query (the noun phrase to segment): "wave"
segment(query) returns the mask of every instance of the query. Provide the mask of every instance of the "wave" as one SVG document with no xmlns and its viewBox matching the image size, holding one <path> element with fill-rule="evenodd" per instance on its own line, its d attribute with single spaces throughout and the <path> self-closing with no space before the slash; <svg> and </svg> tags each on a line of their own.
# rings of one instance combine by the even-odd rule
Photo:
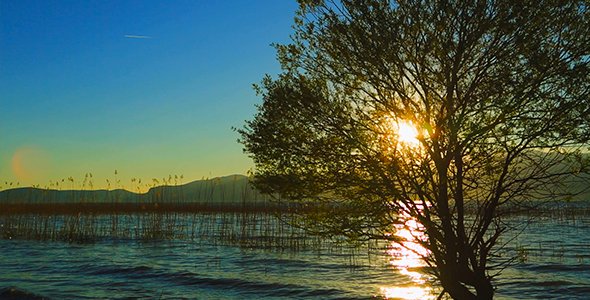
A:
<svg viewBox="0 0 590 300">
<path fill-rule="evenodd" d="M 175 271 L 145 266 L 123 266 L 119 265 L 99 266 L 87 264 L 78 268 L 77 272 L 86 275 L 102 277 L 121 277 L 125 279 L 138 280 L 145 280 L 156 279 L 160 282 L 165 281 L 170 283 L 175 286 L 187 288 L 190 290 L 194 289 L 215 290 L 231 290 L 236 294 L 264 297 L 307 298 L 317 298 L 321 297 L 327 299 L 351 299 L 346 291 L 337 289 L 319 286 L 309 286 L 290 283 L 270 282 L 263 280 L 250 280 L 229 274 L 229 277 L 212 277 L 194 272 L 186 271 Z M 100 281 L 110 282 L 106 279 Z"/>
<path fill-rule="evenodd" d="M 533 265 L 525 267 L 528 270 L 540 273 L 544 273 L 565 272 L 581 272 L 585 273 L 590 271 L 590 265 L 588 264 L 571 265 L 559 264 L 545 264 L 541 265 Z"/>
</svg>

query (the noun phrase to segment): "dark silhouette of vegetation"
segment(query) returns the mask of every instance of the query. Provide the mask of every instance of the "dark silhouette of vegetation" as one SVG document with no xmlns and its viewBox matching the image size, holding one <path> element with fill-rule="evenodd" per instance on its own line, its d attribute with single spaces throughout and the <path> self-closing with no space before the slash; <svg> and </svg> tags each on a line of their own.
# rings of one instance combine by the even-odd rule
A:
<svg viewBox="0 0 590 300">
<path fill-rule="evenodd" d="M 27 214 L 44 215 L 67 215 L 84 214 L 105 215 L 131 213 L 203 213 L 207 212 L 222 213 L 245 213 L 252 212 L 279 213 L 288 212 L 289 208 L 284 206 L 280 206 L 267 202 L 249 203 L 244 205 L 240 205 L 224 203 L 212 203 L 208 204 L 192 203 L 164 203 L 160 204 L 156 203 L 131 204 L 129 203 L 0 203 L 0 216 L 5 215 L 23 215 Z"/>
<path fill-rule="evenodd" d="M 573 185 L 581 186 L 587 178 L 589 162 L 586 154 L 590 132 L 590 9 L 587 1 L 508 1 L 502 0 L 458 1 L 300 0 L 291 45 L 275 45 L 283 72 L 276 80 L 267 76 L 256 89 L 264 97 L 258 113 L 239 131 L 244 149 L 254 160 L 256 167 L 254 183 L 260 191 L 321 208 L 302 215 L 301 223 L 318 235 L 342 235 L 359 240 L 387 237 L 400 214 L 417 219 L 426 238 L 413 240 L 429 251 L 425 259 L 444 289 L 440 296 L 447 294 L 456 299 L 492 299 L 495 291 L 491 281 L 509 261 L 491 262 L 491 257 L 498 249 L 498 239 L 506 230 L 501 213 L 514 209 L 524 211 L 550 200 L 570 201 L 578 191 L 568 189 Z M 401 131 L 409 127 L 415 138 Z"/>
<path fill-rule="evenodd" d="M 294 250 L 310 247 L 323 247 L 331 243 L 310 235 L 307 232 L 284 221 L 293 211 L 306 209 L 293 206 L 280 205 L 270 202 L 268 197 L 261 195 L 250 186 L 248 177 L 236 175 L 198 181 L 178 186 L 155 186 L 144 194 L 137 194 L 122 190 L 107 191 L 103 190 L 56 190 L 33 188 L 18 188 L 0 192 L 0 238 L 11 239 L 26 239 L 42 241 L 63 241 L 73 243 L 92 243 L 105 239 L 122 239 L 136 241 L 175 239 L 209 240 L 214 242 L 252 248 L 274 248 Z M 276 218 L 277 214 L 283 215 L 283 221 Z"/>
</svg>

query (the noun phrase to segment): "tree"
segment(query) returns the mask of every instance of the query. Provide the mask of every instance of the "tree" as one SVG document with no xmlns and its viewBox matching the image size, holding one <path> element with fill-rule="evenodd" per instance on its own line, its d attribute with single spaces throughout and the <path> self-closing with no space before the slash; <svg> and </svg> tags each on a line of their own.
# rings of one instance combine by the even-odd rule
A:
<svg viewBox="0 0 590 300">
<path fill-rule="evenodd" d="M 264 100 L 258 112 L 239 132 L 244 149 L 255 161 L 255 186 L 264 191 L 320 209 L 307 209 L 305 223 L 318 234 L 338 234 L 361 240 L 384 236 L 403 213 L 421 222 L 426 239 L 417 241 L 431 253 L 425 258 L 446 293 L 456 299 L 493 299 L 494 291 L 491 280 L 502 266 L 491 262 L 491 255 L 498 247 L 498 239 L 506 229 L 501 217 L 506 209 L 524 209 L 545 199 L 555 199 L 568 193 L 565 182 L 589 171 L 585 153 L 590 136 L 590 11 L 587 1 L 509 0 L 384 1 L 374 0 L 309 1 L 300 0 L 291 45 L 275 45 L 283 72 L 275 79 L 267 76 L 257 88 Z M 401 138 L 400 129 L 410 125 L 416 133 L 415 141 Z"/>
</svg>

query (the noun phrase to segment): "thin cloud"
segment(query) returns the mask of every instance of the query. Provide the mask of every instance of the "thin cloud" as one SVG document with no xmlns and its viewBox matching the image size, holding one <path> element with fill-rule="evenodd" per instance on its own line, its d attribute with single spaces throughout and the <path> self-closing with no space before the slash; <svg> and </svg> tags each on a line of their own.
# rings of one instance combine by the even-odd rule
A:
<svg viewBox="0 0 590 300">
<path fill-rule="evenodd" d="M 126 38 L 133 38 L 148 39 L 153 38 L 149 36 L 144 36 L 132 35 L 125 35 Z"/>
</svg>

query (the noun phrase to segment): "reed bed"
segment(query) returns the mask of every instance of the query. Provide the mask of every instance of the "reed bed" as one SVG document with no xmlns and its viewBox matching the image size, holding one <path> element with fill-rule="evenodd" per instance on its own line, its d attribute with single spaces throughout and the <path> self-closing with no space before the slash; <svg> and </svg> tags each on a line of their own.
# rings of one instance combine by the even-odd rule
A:
<svg viewBox="0 0 590 300">
<path fill-rule="evenodd" d="M 290 224 L 304 209 L 285 202 L 272 202 L 268 196 L 260 195 L 247 184 L 241 185 L 237 177 L 225 184 L 219 179 L 204 182 L 203 186 L 194 193 L 186 194 L 182 186 L 155 186 L 147 193 L 141 195 L 118 190 L 100 192 L 92 191 L 68 191 L 62 192 L 46 189 L 27 189 L 5 192 L 0 200 L 0 238 L 11 239 L 26 239 L 42 241 L 62 241 L 74 243 L 92 243 L 107 239 L 120 239 L 136 241 L 145 241 L 163 239 L 174 239 L 209 240 L 215 243 L 229 244 L 255 248 L 273 248 L 297 250 L 307 248 L 330 248 L 343 242 L 310 235 L 303 229 Z M 590 205 L 586 202 L 547 205 L 525 212 L 541 218 L 576 220 L 577 224 L 590 224 Z M 506 214 L 519 214 L 518 210 L 507 210 Z"/>
<path fill-rule="evenodd" d="M 146 241 L 164 239 L 174 239 L 209 240 L 214 243 L 229 244 L 253 248 L 274 248 L 295 250 L 312 247 L 329 247 L 330 241 L 323 238 L 308 235 L 304 229 L 289 225 L 299 210 L 297 207 L 272 202 L 269 197 L 259 194 L 247 184 L 241 184 L 236 178 L 225 184 L 219 179 L 208 181 L 187 198 L 182 186 L 161 186 L 152 188 L 147 194 L 139 195 L 119 190 L 98 192 L 94 191 L 60 191 L 45 189 L 27 189 L 5 192 L 0 200 L 0 238 L 11 239 L 26 239 L 42 241 L 61 241 L 75 243 L 92 243 L 107 239 L 118 239 L 134 241 Z"/>
<path fill-rule="evenodd" d="M 11 239 L 26 239 L 42 241 L 62 241 L 76 243 L 92 243 L 107 239 L 115 239 L 139 241 L 145 241 L 165 239 L 185 239 L 198 240 L 209 239 L 216 243 L 229 244 L 252 248 L 277 248 L 295 250 L 313 247 L 325 247 L 328 241 L 308 235 L 305 230 L 292 226 L 283 220 L 278 218 L 275 213 L 262 211 L 256 212 L 167 212 L 157 211 L 141 213 L 91 214 L 84 213 L 74 214 L 4 214 L 0 216 L 0 238 Z"/>
<path fill-rule="evenodd" d="M 140 204 L 122 203 L 0 203 L 0 216 L 5 215 L 71 215 L 82 214 L 101 215 L 149 213 L 288 213 L 291 209 L 286 207 L 273 204 L 261 203 L 243 205 L 227 205 L 210 203 L 206 204 L 202 203 L 144 203 Z"/>
</svg>

